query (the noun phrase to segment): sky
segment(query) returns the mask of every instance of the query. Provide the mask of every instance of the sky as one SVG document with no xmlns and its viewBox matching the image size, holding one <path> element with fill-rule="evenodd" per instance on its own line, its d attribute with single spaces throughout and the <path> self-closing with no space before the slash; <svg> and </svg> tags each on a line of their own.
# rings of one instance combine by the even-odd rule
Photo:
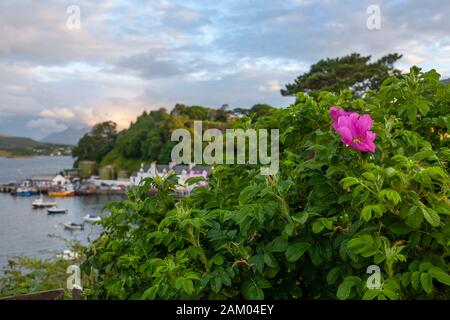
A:
<svg viewBox="0 0 450 320">
<path fill-rule="evenodd" d="M 356 52 L 378 58 L 389 53 L 398 52 L 404 56 L 395 66 L 406 72 L 414 64 L 426 70 L 435 69 L 445 78 L 450 77 L 450 0 L 359 0 L 227 0 L 217 1 L 121 0 L 113 1 L 1 0 L 0 5 L 0 134 L 26 136 L 39 139 L 51 133 L 62 131 L 69 127 L 82 128 L 108 119 L 117 122 L 120 128 L 125 128 L 143 111 L 164 107 L 169 110 L 177 103 L 215 107 L 227 104 L 232 108 L 241 107 L 248 108 L 257 103 L 268 103 L 282 108 L 293 102 L 293 98 L 280 96 L 280 89 L 304 72 L 308 71 L 310 65 L 323 58 L 333 58 Z M 368 28 L 367 23 L 374 13 L 366 11 L 370 5 L 378 5 L 380 12 L 380 28 Z"/>
</svg>

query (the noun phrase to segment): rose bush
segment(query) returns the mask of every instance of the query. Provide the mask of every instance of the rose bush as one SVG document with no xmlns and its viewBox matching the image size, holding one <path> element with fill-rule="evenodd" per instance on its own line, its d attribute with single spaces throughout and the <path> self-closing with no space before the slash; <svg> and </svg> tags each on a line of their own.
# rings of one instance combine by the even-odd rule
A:
<svg viewBox="0 0 450 320">
<path fill-rule="evenodd" d="M 148 299 L 268 299 L 450 299 L 449 255 L 450 251 L 450 213 L 448 165 L 450 157 L 449 133 L 450 123 L 450 87 L 439 83 L 439 75 L 434 71 L 424 73 L 413 67 L 408 75 L 386 80 L 378 92 L 371 92 L 363 99 L 354 99 L 350 92 L 344 91 L 339 95 L 323 92 L 316 99 L 299 94 L 296 103 L 269 118 L 259 119 L 253 126 L 279 126 L 281 134 L 280 170 L 276 176 L 261 176 L 256 166 L 217 166 L 207 186 L 196 188 L 190 197 L 177 201 L 171 194 L 175 179 L 148 181 L 140 188 L 129 192 L 129 199 L 110 205 L 111 216 L 103 221 L 105 232 L 87 249 L 83 272 L 95 272 L 97 280 L 84 291 L 91 298 Z M 372 290 L 367 287 L 367 267 L 377 265 L 381 270 L 381 287 Z M 158 197 L 148 197 L 148 188 L 156 184 Z"/>
</svg>

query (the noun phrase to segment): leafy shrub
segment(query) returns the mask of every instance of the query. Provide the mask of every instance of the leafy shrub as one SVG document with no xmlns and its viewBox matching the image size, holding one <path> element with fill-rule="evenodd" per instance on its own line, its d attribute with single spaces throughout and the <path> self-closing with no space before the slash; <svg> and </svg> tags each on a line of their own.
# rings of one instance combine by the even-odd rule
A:
<svg viewBox="0 0 450 320">
<path fill-rule="evenodd" d="M 350 92 L 344 91 L 338 95 L 323 92 L 315 99 L 299 93 L 296 103 L 276 114 L 281 133 L 281 160 L 278 176 L 260 176 L 258 168 L 243 166 L 216 166 L 208 187 L 196 188 L 191 197 L 176 201 L 172 195 L 174 177 L 163 181 L 148 180 L 143 187 L 130 191 L 128 200 L 110 205 L 111 216 L 103 222 L 105 231 L 86 252 L 85 272 L 95 269 L 98 274 L 97 281 L 84 292 L 91 298 L 148 299 L 270 299 L 450 299 L 449 255 L 450 251 L 450 210 L 448 165 L 450 157 L 449 132 L 450 87 L 439 83 L 439 75 L 434 71 L 424 73 L 413 67 L 410 74 L 386 80 L 378 92 L 368 93 L 365 99 L 353 99 Z M 361 153 L 345 146 L 333 129 L 329 113 L 330 105 L 370 115 L 375 122 L 372 129 L 377 135 L 375 153 Z M 367 289 L 367 267 L 378 264 L 382 272 L 382 286 L 378 289 Z M 159 189 L 158 197 L 148 197 L 148 189 L 152 183 Z"/>
<path fill-rule="evenodd" d="M 61 239 L 65 241 L 67 246 L 77 255 L 74 259 L 66 260 L 61 257 L 57 256 L 48 259 L 44 259 L 22 256 L 12 257 L 8 259 L 8 264 L 0 269 L 0 297 L 15 296 L 63 288 L 66 288 L 68 279 L 67 268 L 71 265 L 76 265 L 81 263 L 84 257 L 81 255 L 82 245 L 76 241 L 72 241 Z M 81 280 L 83 284 L 88 285 L 91 280 L 85 273 Z M 69 290 L 65 290 L 65 299 L 72 299 L 72 292 Z"/>
</svg>

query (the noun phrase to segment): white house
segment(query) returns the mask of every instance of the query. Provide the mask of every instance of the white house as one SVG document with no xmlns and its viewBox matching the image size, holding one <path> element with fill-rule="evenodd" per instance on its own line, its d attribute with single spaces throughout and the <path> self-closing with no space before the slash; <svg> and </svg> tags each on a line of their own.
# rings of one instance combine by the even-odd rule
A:
<svg viewBox="0 0 450 320">
<path fill-rule="evenodd" d="M 39 188 L 42 188 L 49 187 L 52 185 L 52 181 L 55 176 L 53 175 L 44 175 L 40 174 L 42 175 L 33 175 L 30 180 L 31 180 L 32 183 Z"/>
<path fill-rule="evenodd" d="M 67 182 L 68 184 L 68 180 L 61 175 L 57 174 L 52 180 L 51 185 L 54 186 L 64 186 Z"/>
</svg>

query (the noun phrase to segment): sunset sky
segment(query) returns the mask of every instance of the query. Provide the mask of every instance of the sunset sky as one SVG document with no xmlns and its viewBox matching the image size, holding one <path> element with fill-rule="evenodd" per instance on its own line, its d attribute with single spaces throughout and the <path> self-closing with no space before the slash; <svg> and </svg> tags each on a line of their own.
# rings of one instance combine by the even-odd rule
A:
<svg viewBox="0 0 450 320">
<path fill-rule="evenodd" d="M 85 127 L 104 120 L 115 120 L 123 129 L 144 110 L 150 110 L 162 107 L 172 108 L 176 102 L 216 107 L 226 103 L 232 107 L 251 107 L 254 103 L 265 102 L 279 107 L 286 106 L 293 101 L 293 97 L 282 97 L 279 92 L 280 88 L 308 69 L 311 64 L 323 58 L 333 58 L 354 52 L 371 55 L 375 58 L 395 52 L 405 55 L 397 65 L 403 71 L 415 64 L 427 70 L 434 68 L 445 78 L 450 77 L 450 0 L 383 1 L 283 0 L 161 1 L 157 0 L 115 1 L 47 1 L 1 0 L 0 5 L 0 134 L 28 136 L 38 139 L 70 127 Z M 373 4 L 379 4 L 381 9 L 381 30 L 369 30 L 366 25 L 367 16 L 366 9 Z M 69 15 L 66 11 L 69 5 L 77 5 L 81 11 L 80 29 L 70 30 L 67 25 Z"/>
</svg>

